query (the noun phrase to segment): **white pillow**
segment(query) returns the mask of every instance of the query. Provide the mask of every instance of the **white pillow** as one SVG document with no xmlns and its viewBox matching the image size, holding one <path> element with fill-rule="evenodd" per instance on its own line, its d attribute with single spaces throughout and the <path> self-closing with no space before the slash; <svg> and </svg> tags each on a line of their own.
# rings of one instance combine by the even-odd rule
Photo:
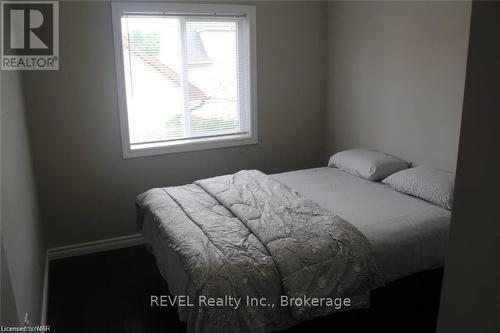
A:
<svg viewBox="0 0 500 333">
<path fill-rule="evenodd" d="M 447 209 L 451 211 L 454 185 L 454 174 L 447 172 L 425 167 L 415 167 L 406 170 L 400 171 L 391 175 L 382 181 L 384 183 L 389 185 L 398 191 L 407 194 L 417 197 L 435 204 Z"/>
<path fill-rule="evenodd" d="M 328 166 L 337 168 L 351 174 L 368 180 L 377 181 L 382 179 L 395 172 L 408 168 L 408 163 L 396 158 L 379 152 L 361 149 L 353 149 L 339 152 L 330 157 Z"/>
</svg>

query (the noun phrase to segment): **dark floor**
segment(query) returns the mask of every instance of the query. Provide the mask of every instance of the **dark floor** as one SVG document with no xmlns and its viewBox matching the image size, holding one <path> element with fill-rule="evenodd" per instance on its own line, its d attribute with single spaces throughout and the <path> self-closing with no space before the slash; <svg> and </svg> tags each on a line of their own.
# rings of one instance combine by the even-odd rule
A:
<svg viewBox="0 0 500 333">
<path fill-rule="evenodd" d="M 126 332 L 143 333 L 184 332 L 187 326 L 177 320 L 177 309 L 169 307 L 149 307 L 150 295 L 167 294 L 167 286 L 157 270 L 154 258 L 146 250 L 144 245 L 123 249 L 57 260 L 50 263 L 50 278 L 48 323 L 51 327 L 51 332 L 69 332 L 73 333 L 84 332 Z M 442 271 L 438 270 L 419 275 L 393 283 L 372 293 L 372 307 L 368 310 L 353 310 L 313 320 L 295 327 L 286 332 L 297 332 L 334 330 L 338 332 L 362 332 L 371 331 L 417 333 L 434 332 L 438 308 Z"/>
</svg>

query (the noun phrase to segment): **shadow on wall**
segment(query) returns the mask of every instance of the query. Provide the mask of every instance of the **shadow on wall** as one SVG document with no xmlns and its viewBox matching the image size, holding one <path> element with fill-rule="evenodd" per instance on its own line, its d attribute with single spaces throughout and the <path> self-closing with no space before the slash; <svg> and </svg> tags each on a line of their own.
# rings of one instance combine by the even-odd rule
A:
<svg viewBox="0 0 500 333">
<path fill-rule="evenodd" d="M 495 333 L 500 332 L 500 318 L 499 314 L 500 298 L 500 228 L 498 208 L 499 199 L 500 177 L 498 170 L 500 156 L 497 152 L 500 139 L 500 95 L 497 90 L 500 85 L 500 2 L 478 1 L 473 3 L 469 53 L 456 181 L 454 205 L 451 221 L 451 229 L 445 269 L 437 333 L 457 333 L 468 332 Z"/>
</svg>

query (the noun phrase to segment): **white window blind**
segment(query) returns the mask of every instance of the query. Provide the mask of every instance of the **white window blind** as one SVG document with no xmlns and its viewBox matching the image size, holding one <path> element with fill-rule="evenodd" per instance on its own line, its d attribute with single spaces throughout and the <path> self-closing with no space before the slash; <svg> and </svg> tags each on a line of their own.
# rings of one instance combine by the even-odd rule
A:
<svg viewBox="0 0 500 333">
<path fill-rule="evenodd" d="M 235 138 L 239 139 L 252 137 L 252 122 L 250 92 L 250 70 L 248 16 L 243 14 L 210 15 L 193 13 L 177 14 L 148 14 L 127 12 L 119 14 L 121 36 L 120 36 L 123 64 L 128 145 L 131 151 L 165 146 L 186 145 L 195 142 Z"/>
</svg>

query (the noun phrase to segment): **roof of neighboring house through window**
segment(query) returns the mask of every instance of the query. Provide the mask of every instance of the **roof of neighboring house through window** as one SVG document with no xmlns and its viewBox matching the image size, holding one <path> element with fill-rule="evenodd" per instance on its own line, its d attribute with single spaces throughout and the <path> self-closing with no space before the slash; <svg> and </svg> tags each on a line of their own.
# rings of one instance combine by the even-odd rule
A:
<svg viewBox="0 0 500 333">
<path fill-rule="evenodd" d="M 123 44 L 125 48 L 129 49 L 130 52 L 137 57 L 146 64 L 172 82 L 177 86 L 181 86 L 181 76 L 175 71 L 168 66 L 163 63 L 155 56 L 150 54 L 140 47 L 131 42 L 129 42 L 127 38 L 124 38 L 124 42 Z M 201 89 L 189 82 L 189 96 L 191 101 L 203 102 L 210 98 L 201 90 Z"/>
</svg>

